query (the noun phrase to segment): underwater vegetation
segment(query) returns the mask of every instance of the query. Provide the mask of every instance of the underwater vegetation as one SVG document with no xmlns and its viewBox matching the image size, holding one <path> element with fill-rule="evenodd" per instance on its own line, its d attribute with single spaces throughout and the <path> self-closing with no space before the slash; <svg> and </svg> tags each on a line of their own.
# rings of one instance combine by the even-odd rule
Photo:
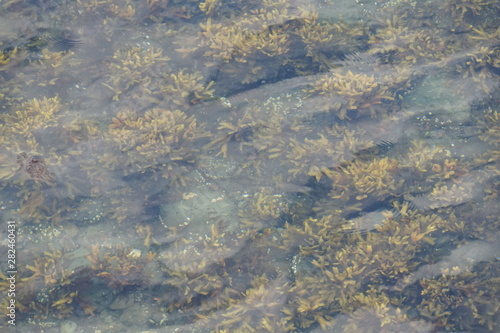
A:
<svg viewBox="0 0 500 333">
<path fill-rule="evenodd" d="M 198 125 L 194 116 L 188 116 L 180 110 L 171 111 L 158 108 L 146 111 L 142 118 L 132 112 L 121 112 L 116 115 L 109 126 L 109 137 L 112 146 L 123 154 L 118 153 L 115 155 L 124 158 L 114 162 L 105 161 L 110 168 L 117 167 L 123 170 L 125 175 L 135 172 L 142 173 L 160 168 L 164 178 L 171 178 L 175 181 L 179 181 L 183 184 L 182 173 L 187 172 L 186 164 L 194 163 L 197 150 L 192 148 L 194 141 L 207 136 L 208 132 L 204 131 L 203 124 Z"/>
<path fill-rule="evenodd" d="M 19 331 L 62 330 L 62 321 L 104 332 L 175 330 L 179 332 L 306 332 L 311 331 L 366 332 L 497 331 L 500 312 L 499 257 L 500 63 L 499 3 L 493 1 L 471 0 L 434 2 L 390 1 L 359 5 L 359 12 L 339 12 L 343 5 L 324 0 L 298 4 L 283 0 L 230 1 L 226 0 L 188 1 L 60 1 L 55 4 L 43 1 L 9 1 L 0 9 L 0 207 L 2 221 L 16 220 L 18 229 L 17 315 Z M 9 280 L 0 272 L 0 303 L 6 311 Z M 9 244 L 0 240 L 3 252 Z"/>
</svg>

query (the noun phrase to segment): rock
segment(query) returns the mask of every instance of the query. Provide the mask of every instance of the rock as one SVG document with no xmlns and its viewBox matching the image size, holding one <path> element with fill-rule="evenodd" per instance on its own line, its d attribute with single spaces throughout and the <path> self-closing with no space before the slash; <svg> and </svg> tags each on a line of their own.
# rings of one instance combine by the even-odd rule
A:
<svg viewBox="0 0 500 333">
<path fill-rule="evenodd" d="M 133 305 L 135 301 L 133 295 L 129 294 L 127 295 L 118 295 L 114 301 L 110 304 L 109 308 L 112 310 L 122 310 L 127 308 Z"/>
<path fill-rule="evenodd" d="M 72 333 L 76 332 L 77 325 L 74 321 L 68 320 L 62 323 L 60 327 L 60 332 L 63 333 Z"/>
</svg>

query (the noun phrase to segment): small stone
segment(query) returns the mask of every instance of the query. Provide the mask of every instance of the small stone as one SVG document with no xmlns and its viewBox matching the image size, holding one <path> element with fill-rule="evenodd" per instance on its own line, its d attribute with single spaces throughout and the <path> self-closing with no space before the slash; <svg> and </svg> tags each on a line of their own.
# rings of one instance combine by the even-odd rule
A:
<svg viewBox="0 0 500 333">
<path fill-rule="evenodd" d="M 63 333 L 72 333 L 76 332 L 77 325 L 74 321 L 68 320 L 62 323 L 60 327 L 60 332 Z"/>
<path fill-rule="evenodd" d="M 133 295 L 118 295 L 111 305 L 108 307 L 112 310 L 122 310 L 127 308 L 133 305 L 135 301 Z"/>
</svg>

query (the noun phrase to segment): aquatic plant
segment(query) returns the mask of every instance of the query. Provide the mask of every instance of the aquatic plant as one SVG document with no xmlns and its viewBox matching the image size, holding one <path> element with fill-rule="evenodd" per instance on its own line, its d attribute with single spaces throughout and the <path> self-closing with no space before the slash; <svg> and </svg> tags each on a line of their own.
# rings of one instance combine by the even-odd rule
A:
<svg viewBox="0 0 500 333">
<path fill-rule="evenodd" d="M 243 228 L 247 228 L 261 230 L 261 229 L 271 227 L 281 214 L 286 214 L 288 211 L 287 203 L 283 195 L 269 193 L 269 189 L 262 189 L 261 191 L 257 191 L 251 199 L 239 209 L 238 214 Z"/>
<path fill-rule="evenodd" d="M 345 119 L 360 118 L 368 115 L 375 118 L 388 114 L 393 110 L 398 110 L 397 103 L 390 103 L 396 99 L 398 90 L 404 90 L 408 88 L 411 77 L 410 73 L 401 72 L 368 75 L 364 73 L 357 73 L 347 70 L 346 72 L 338 71 L 332 71 L 311 83 L 311 87 L 307 90 L 311 97 L 317 96 L 315 104 L 320 110 L 332 112 L 336 116 L 341 119 Z"/>
<path fill-rule="evenodd" d="M 228 157 L 230 146 L 235 153 L 242 150 L 250 145 L 249 142 L 256 132 L 261 132 L 267 128 L 272 128 L 273 131 L 279 131 L 280 125 L 276 122 L 283 119 L 278 117 L 274 117 L 258 106 L 251 105 L 243 109 L 241 113 L 232 115 L 227 119 L 220 121 L 215 136 L 204 148 L 208 150 L 215 149 L 219 149 L 216 156 Z M 271 116 L 266 123 L 260 120 L 264 116 Z"/>
<path fill-rule="evenodd" d="M 459 1 L 447 0 L 441 4 L 441 10 L 446 13 L 452 17 L 455 23 L 457 28 L 465 26 L 472 21 L 474 17 L 480 16 L 488 7 L 492 5 L 492 2 L 485 0 L 463 0 Z"/>
<path fill-rule="evenodd" d="M 479 326 L 486 327 L 489 331 L 493 330 L 496 324 L 492 314 L 498 311 L 500 305 L 498 299 L 498 288 L 494 287 L 496 283 L 494 278 L 491 274 L 498 271 L 498 265 L 494 264 L 489 268 L 483 266 L 480 271 L 463 272 L 457 275 L 453 274 L 448 276 L 447 271 L 433 279 L 424 279 L 420 281 L 422 300 L 417 306 L 419 313 L 422 317 L 432 321 L 438 329 L 457 328 L 463 330 L 469 330 Z M 478 279 L 478 274 L 485 274 L 482 278 Z M 455 315 L 460 312 L 460 316 Z"/>
<path fill-rule="evenodd" d="M 459 77 L 476 91 L 492 96 L 483 104 L 494 105 L 498 87 L 498 28 L 491 25 L 497 4 L 476 0 L 436 4 L 392 1 L 383 3 L 375 13 L 381 20 L 366 15 L 361 23 L 349 23 L 337 18 L 323 19 L 313 5 L 297 6 L 283 0 L 245 2 L 203 1 L 188 3 L 161 1 L 62 1 L 55 11 L 47 4 L 13 1 L 4 5 L 5 12 L 35 23 L 60 17 L 73 22 L 90 46 L 81 49 L 99 51 L 90 77 L 80 74 L 81 60 L 88 56 L 79 49 L 53 50 L 56 39 L 22 39 L 18 47 L 2 34 L 0 56 L 0 95 L 3 113 L 0 117 L 0 188 L 18 201 L 6 202 L 11 213 L 20 218 L 31 242 L 36 232 L 61 248 L 23 253 L 26 266 L 20 269 L 18 308 L 21 319 L 40 328 L 77 312 L 99 316 L 104 307 L 84 298 L 87 286 L 103 285 L 104 290 L 138 290 L 152 311 L 143 313 L 149 325 L 165 330 L 182 322 L 190 331 L 239 332 L 288 332 L 311 329 L 350 331 L 417 331 L 424 319 L 441 330 L 495 330 L 498 313 L 498 266 L 494 260 L 467 266 L 464 270 L 449 267 L 432 276 L 423 274 L 458 244 L 473 240 L 494 241 L 499 228 L 498 209 L 499 111 L 474 102 L 469 121 L 479 133 L 478 154 L 461 157 L 461 148 L 477 147 L 458 139 L 448 148 L 425 136 L 409 143 L 407 128 L 430 130 L 411 113 L 403 114 L 402 106 L 414 106 L 419 93 L 411 89 L 423 79 L 430 83 L 437 72 L 448 82 Z M 230 227 L 212 217 L 189 223 L 171 216 L 157 218 L 157 211 L 172 208 L 176 200 L 203 194 L 201 187 L 235 201 L 242 199 Z M 95 244 L 86 246 L 46 235 L 56 225 L 70 221 L 78 226 L 75 237 L 89 231 L 130 230 L 126 244 Z M 242 180 L 253 185 L 242 191 L 231 183 Z M 4 296 L 8 283 L 0 272 L 0 290 Z M 292 76 L 312 74 L 308 82 L 297 80 Z M 70 255 L 83 250 L 85 254 L 74 262 Z M 77 261 L 83 271 L 68 270 Z M 70 39 L 66 46 L 79 46 Z"/>
<path fill-rule="evenodd" d="M 282 306 L 286 299 L 285 293 L 287 289 L 286 283 L 281 279 L 270 280 L 265 274 L 261 276 L 255 276 L 250 283 L 250 287 L 242 293 L 230 298 L 227 309 L 217 314 L 217 316 L 205 319 L 203 322 L 208 322 L 215 327 L 236 332 L 239 331 L 245 332 L 258 330 L 260 332 L 289 332 L 294 330 L 294 325 L 290 323 L 286 315 L 282 311 Z"/>
<path fill-rule="evenodd" d="M 500 60 L 499 62 L 500 50 L 495 47 L 480 46 L 467 55 L 467 57 L 463 63 L 456 66 L 456 71 L 461 74 L 464 79 L 470 77 L 485 93 L 490 94 L 492 90 L 490 81 L 494 78 L 498 77 L 497 71 L 500 67 Z"/>
<path fill-rule="evenodd" d="M 397 173 L 400 164 L 394 159 L 390 159 L 386 157 L 369 161 L 355 160 L 329 172 L 327 175 L 332 181 L 332 189 L 328 195 L 329 199 L 322 200 L 316 209 L 324 213 L 344 207 L 343 212 L 345 215 L 351 210 L 360 210 L 363 206 L 375 201 L 382 201 L 389 196 L 396 195 L 403 185 L 403 180 L 398 180 Z M 331 207 L 326 211 L 327 207 Z"/>
<path fill-rule="evenodd" d="M 20 318 L 32 318 L 41 323 L 48 320 L 61 319 L 65 318 L 71 315 L 75 308 L 78 291 L 73 283 L 74 275 L 74 271 L 65 268 L 64 261 L 64 252 L 60 250 L 51 249 L 39 253 L 31 252 L 26 252 L 27 265 L 18 268 L 18 279 L 15 286 L 20 288 L 16 290 L 16 306 Z M 2 274 L 0 277 L 0 281 L 6 281 L 6 277 Z M 0 289 L 4 289 L 4 282 L 0 282 Z M 8 299 L 3 297 L 2 302 Z"/>
<path fill-rule="evenodd" d="M 222 5 L 220 0 L 207 0 L 203 2 L 200 2 L 199 5 L 199 9 L 207 15 L 213 15 Z"/>
<path fill-rule="evenodd" d="M 19 48 L 15 48 L 11 50 L 0 50 L 0 72 L 9 70 L 13 65 L 17 64 L 23 60 L 26 56 L 26 52 L 24 52 L 18 49 Z"/>
<path fill-rule="evenodd" d="M 110 164 L 109 168 L 113 169 L 118 168 L 122 169 L 125 176 L 134 172 L 142 173 L 153 170 L 159 170 L 162 177 L 183 184 L 182 176 L 187 170 L 186 166 L 195 162 L 194 154 L 198 151 L 193 146 L 195 142 L 201 138 L 208 136 L 208 132 L 203 129 L 204 125 L 198 125 L 195 116 L 189 116 L 178 110 L 171 111 L 165 109 L 155 108 L 146 112 L 142 117 L 133 111 L 117 113 L 109 127 L 109 139 L 115 150 L 119 152 L 116 156 L 120 162 Z"/>
<path fill-rule="evenodd" d="M 118 100 L 121 94 L 127 91 L 132 87 L 138 86 L 140 91 L 150 94 L 153 89 L 154 79 L 163 71 L 159 69 L 164 67 L 165 64 L 170 58 L 163 55 L 163 50 L 155 47 L 144 48 L 140 46 L 134 46 L 116 50 L 113 56 L 113 61 L 110 65 L 109 79 L 104 85 L 114 92 L 113 100 Z"/>
<path fill-rule="evenodd" d="M 194 53 L 203 54 L 203 60 L 206 67 L 212 69 L 210 76 L 216 79 L 220 78 L 226 80 L 225 84 L 220 84 L 219 90 L 223 92 L 248 84 L 256 83 L 261 80 L 274 79 L 278 74 L 278 70 L 281 66 L 292 68 L 295 60 L 299 58 L 298 53 L 303 53 L 302 48 L 304 44 L 298 40 L 297 31 L 303 23 L 310 24 L 312 28 L 317 18 L 317 12 L 310 6 L 300 6 L 296 9 L 285 1 L 259 1 L 253 5 L 251 10 L 244 4 L 232 4 L 243 8 L 236 18 L 230 11 L 219 11 L 217 15 L 213 14 L 213 7 L 221 4 L 212 3 L 200 3 L 200 8 L 207 13 L 208 18 L 199 24 L 201 30 L 195 40 L 183 41 L 183 47 L 175 49 L 186 57 Z M 230 87 L 233 82 L 236 86 Z"/>
<path fill-rule="evenodd" d="M 206 50 L 204 56 L 213 61 L 206 64 L 210 66 L 216 64 L 220 61 L 228 62 L 233 59 L 239 62 L 246 62 L 249 55 L 256 52 L 269 56 L 274 56 L 286 53 L 288 50 L 288 37 L 278 29 L 274 30 L 268 30 L 265 28 L 285 22 L 288 16 L 287 11 L 274 9 L 268 8 L 257 11 L 253 14 L 244 14 L 239 19 L 236 24 L 226 25 L 219 23 L 213 23 L 211 18 L 208 18 L 205 23 L 199 24 L 202 30 L 199 35 L 199 47 Z M 278 8 L 283 7 L 283 4 L 278 1 L 273 5 Z"/>
<path fill-rule="evenodd" d="M 164 80 L 161 84 L 160 91 L 163 96 L 165 101 L 169 101 L 179 107 L 186 108 L 193 104 L 199 103 L 200 101 L 212 99 L 215 97 L 213 95 L 214 91 L 213 87 L 214 81 L 206 84 L 204 78 L 200 72 L 191 73 L 187 73 L 183 70 L 181 70 L 177 73 L 171 73 L 165 76 Z"/>
<path fill-rule="evenodd" d="M 144 285 L 148 282 L 150 277 L 145 268 L 152 259 L 152 256 L 141 256 L 141 253 L 123 244 L 117 244 L 112 248 L 105 248 L 97 244 L 92 246 L 87 257 L 90 269 L 94 272 L 94 276 L 99 278 L 106 282 L 112 288 L 116 288 L 120 289 L 129 286 L 140 286 Z"/>
<path fill-rule="evenodd" d="M 284 159 L 282 163 L 288 167 L 288 173 L 294 178 L 308 176 L 313 176 L 319 182 L 324 175 L 329 175 L 334 168 L 353 158 L 354 154 L 359 151 L 373 146 L 373 143 L 368 140 L 363 139 L 361 135 L 352 131 L 347 128 L 336 125 L 331 128 L 327 128 L 323 132 L 305 135 L 300 127 L 294 128 L 298 133 L 291 132 L 295 135 L 287 139 L 284 134 L 276 146 L 268 148 L 269 157 L 273 159 L 278 158 Z"/>
<path fill-rule="evenodd" d="M 433 244 L 435 238 L 431 236 L 445 223 L 438 215 L 424 215 L 408 208 L 408 203 L 395 207 L 398 213 L 391 217 L 382 225 L 376 226 L 376 231 L 368 232 L 364 235 L 343 232 L 342 219 L 338 214 L 325 216 L 319 219 L 309 218 L 300 226 L 287 225 L 284 234 L 284 244 L 288 247 L 298 246 L 294 271 L 295 282 L 289 306 L 295 309 L 294 318 L 298 327 L 309 327 L 312 323 L 317 322 L 317 317 L 326 318 L 337 311 L 351 313 L 359 300 L 359 291 L 365 286 L 373 283 L 378 284 L 383 281 L 393 281 L 406 274 L 416 265 L 411 260 L 417 250 L 425 248 L 425 244 Z M 402 306 L 395 299 L 391 304 L 395 306 Z M 311 304 L 306 309 L 303 304 Z"/>
<path fill-rule="evenodd" d="M 400 52 L 405 52 L 405 46 L 411 42 L 412 37 L 409 29 L 410 28 L 403 24 L 401 18 L 397 17 L 392 17 L 391 19 L 387 19 L 381 24 L 381 28 L 374 34 L 369 37 L 369 44 L 371 44 L 371 53 L 377 53 Z"/>
<path fill-rule="evenodd" d="M 4 134 L 8 138 L 12 135 L 18 135 L 24 137 L 29 147 L 21 147 L 21 149 L 25 148 L 27 150 L 37 150 L 37 145 L 33 139 L 36 130 L 49 128 L 57 126 L 64 106 L 61 102 L 60 98 L 56 96 L 51 98 L 43 97 L 42 99 L 34 98 L 19 105 L 14 108 L 11 113 L 3 115 L 1 119 L 5 123 Z"/>
<path fill-rule="evenodd" d="M 6 149 L 2 149 L 0 155 L 0 178 L 2 181 L 1 186 L 4 187 L 8 181 L 10 181 L 17 173 L 19 169 L 19 165 L 17 162 L 15 154 L 7 151 Z"/>
<path fill-rule="evenodd" d="M 343 331 L 370 332 L 376 331 L 385 332 L 401 329 L 409 330 L 413 325 L 413 329 L 418 330 L 420 323 L 415 322 L 409 327 L 402 326 L 402 324 L 408 322 L 410 318 L 401 307 L 394 307 L 399 302 L 395 299 L 390 299 L 387 294 L 370 288 L 366 293 L 361 293 L 355 296 L 352 301 L 354 309 L 348 312 L 346 324 L 341 326 Z"/>
<path fill-rule="evenodd" d="M 323 71 L 331 68 L 333 64 L 338 58 L 339 54 L 349 54 L 358 50 L 359 40 L 365 37 L 366 29 L 361 21 L 358 25 L 354 25 L 339 21 L 334 23 L 318 19 L 318 13 L 317 9 L 308 8 L 303 15 L 304 19 L 304 23 L 294 33 L 299 37 L 301 42 L 305 44 L 307 55 L 315 63 L 319 63 L 319 70 Z"/>
</svg>

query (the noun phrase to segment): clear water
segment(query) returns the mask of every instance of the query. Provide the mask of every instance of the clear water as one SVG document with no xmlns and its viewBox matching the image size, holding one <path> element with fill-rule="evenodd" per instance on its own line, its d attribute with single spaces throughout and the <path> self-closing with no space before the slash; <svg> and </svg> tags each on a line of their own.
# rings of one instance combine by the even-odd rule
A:
<svg viewBox="0 0 500 333">
<path fill-rule="evenodd" d="M 499 174 L 500 125 L 499 96 L 500 54 L 499 3 L 494 1 L 250 1 L 5 1 L 0 1 L 0 204 L 2 222 L 0 292 L 3 332 L 486 332 L 499 330 Z"/>
</svg>

